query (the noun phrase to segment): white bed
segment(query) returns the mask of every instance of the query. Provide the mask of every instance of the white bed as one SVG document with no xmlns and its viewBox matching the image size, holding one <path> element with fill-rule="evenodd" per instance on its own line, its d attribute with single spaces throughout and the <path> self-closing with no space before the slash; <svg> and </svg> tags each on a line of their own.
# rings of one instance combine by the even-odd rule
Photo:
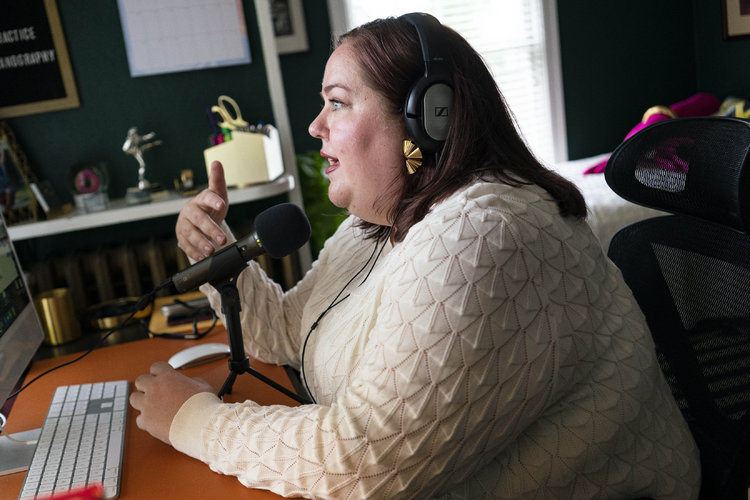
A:
<svg viewBox="0 0 750 500">
<path fill-rule="evenodd" d="M 576 184 L 581 191 L 587 203 L 589 215 L 587 219 L 594 233 L 600 241 L 605 251 L 609 248 L 609 244 L 612 237 L 618 230 L 636 221 L 665 214 L 664 212 L 640 206 L 623 199 L 613 192 L 606 182 L 603 173 L 583 175 L 583 172 L 590 167 L 606 159 L 610 154 L 608 153 L 587 158 L 559 163 L 550 167 Z"/>
</svg>

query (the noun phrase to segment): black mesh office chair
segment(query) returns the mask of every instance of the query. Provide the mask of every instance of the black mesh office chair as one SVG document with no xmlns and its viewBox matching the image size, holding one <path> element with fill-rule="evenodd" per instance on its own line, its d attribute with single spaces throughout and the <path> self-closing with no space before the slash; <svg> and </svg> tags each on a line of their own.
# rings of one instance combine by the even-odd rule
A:
<svg viewBox="0 0 750 500">
<path fill-rule="evenodd" d="M 747 498 L 750 473 L 750 293 L 750 131 L 750 122 L 733 118 L 706 117 L 668 120 L 645 129 L 618 147 L 605 168 L 606 181 L 615 192 L 631 202 L 667 211 L 673 214 L 637 222 L 619 231 L 610 242 L 609 256 L 620 269 L 645 315 L 657 346 L 660 364 L 700 449 L 703 480 L 701 499 Z"/>
</svg>

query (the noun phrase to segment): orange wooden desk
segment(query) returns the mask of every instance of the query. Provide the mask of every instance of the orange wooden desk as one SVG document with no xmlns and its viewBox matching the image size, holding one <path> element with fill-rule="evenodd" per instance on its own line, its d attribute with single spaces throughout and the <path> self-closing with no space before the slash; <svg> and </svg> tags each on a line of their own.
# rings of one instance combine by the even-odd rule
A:
<svg viewBox="0 0 750 500">
<path fill-rule="evenodd" d="M 252 490 L 245 487 L 234 477 L 221 475 L 210 470 L 208 465 L 182 454 L 136 427 L 137 412 L 129 406 L 125 441 L 120 499 L 127 500 L 212 498 L 281 498 L 265 490 Z M 38 428 L 42 425 L 55 388 L 60 385 L 65 385 L 125 379 L 130 381 L 132 392 L 134 378 L 147 371 L 154 361 L 167 361 L 171 355 L 184 348 L 203 342 L 228 342 L 226 330 L 218 325 L 213 332 L 199 340 L 146 339 L 97 349 L 81 361 L 42 377 L 19 395 L 11 410 L 6 430 L 12 433 Z M 260 404 L 283 404 L 292 406 L 299 404 L 249 374 L 241 374 L 235 381 L 232 394 L 225 396 L 226 401 L 233 402 L 252 399 Z M 183 370 L 186 375 L 204 378 L 218 390 L 229 374 L 228 362 L 224 359 Z M 0 477 L 0 499 L 16 499 L 21 489 L 25 472 Z M 267 365 L 250 360 L 252 367 L 293 391 L 292 385 L 283 367 Z M 75 354 L 35 362 L 26 378 L 27 382 L 43 371 L 76 357 Z"/>
</svg>

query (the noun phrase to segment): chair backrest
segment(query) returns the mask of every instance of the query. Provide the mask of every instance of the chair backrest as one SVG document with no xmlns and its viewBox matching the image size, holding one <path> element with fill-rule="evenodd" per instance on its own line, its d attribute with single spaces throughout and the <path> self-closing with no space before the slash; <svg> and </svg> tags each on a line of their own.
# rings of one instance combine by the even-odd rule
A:
<svg viewBox="0 0 750 500">
<path fill-rule="evenodd" d="M 741 119 L 721 117 L 704 117 L 668 120 L 654 124 L 620 145 L 611 156 L 605 169 L 605 177 L 608 184 L 618 195 L 634 203 L 679 214 L 691 215 L 743 231 L 747 230 L 750 224 L 750 172 L 745 168 L 750 150 L 750 122 Z"/>
<path fill-rule="evenodd" d="M 750 234 L 750 156 L 750 123 L 740 119 L 711 117 L 668 120 L 646 128 L 618 147 L 611 157 L 605 170 L 606 181 L 616 193 L 632 202 L 667 211 L 674 214 L 641 221 L 620 230 L 611 241 L 608 255 L 619 268 L 645 315 L 655 341 L 660 364 L 700 449 L 703 478 L 701 498 L 748 498 L 747 486 L 750 475 Z"/>
</svg>

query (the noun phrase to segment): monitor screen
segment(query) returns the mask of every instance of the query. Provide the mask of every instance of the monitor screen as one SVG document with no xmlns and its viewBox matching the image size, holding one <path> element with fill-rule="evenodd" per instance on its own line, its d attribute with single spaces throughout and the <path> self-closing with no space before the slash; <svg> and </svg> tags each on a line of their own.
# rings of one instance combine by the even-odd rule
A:
<svg viewBox="0 0 750 500">
<path fill-rule="evenodd" d="M 8 232 L 4 221 L 0 216 L 0 408 L 4 407 L 7 398 L 19 381 L 42 341 L 44 334 L 12 243 L 9 238 Z"/>
</svg>

